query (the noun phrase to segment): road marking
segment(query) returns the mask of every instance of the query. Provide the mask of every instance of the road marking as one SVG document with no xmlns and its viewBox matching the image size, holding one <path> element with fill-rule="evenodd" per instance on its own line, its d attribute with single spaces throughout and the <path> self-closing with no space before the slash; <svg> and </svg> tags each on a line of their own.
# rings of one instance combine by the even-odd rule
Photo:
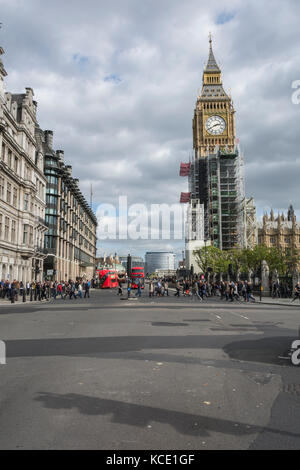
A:
<svg viewBox="0 0 300 470">
<path fill-rule="evenodd" d="M 247 317 L 233 312 L 229 312 L 227 313 L 231 313 L 231 314 L 239 317 L 242 318 L 249 320 L 251 320 Z"/>
</svg>

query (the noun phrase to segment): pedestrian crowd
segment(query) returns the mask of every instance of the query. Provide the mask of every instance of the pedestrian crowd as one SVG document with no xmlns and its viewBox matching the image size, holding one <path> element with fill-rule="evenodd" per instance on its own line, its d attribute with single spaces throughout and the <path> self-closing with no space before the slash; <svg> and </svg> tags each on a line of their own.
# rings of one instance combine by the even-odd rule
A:
<svg viewBox="0 0 300 470">
<path fill-rule="evenodd" d="M 161 279 L 163 280 L 157 280 L 156 282 L 152 281 L 150 281 L 149 288 L 149 297 L 154 297 L 154 296 L 158 297 L 169 296 L 169 284 L 167 280 Z"/>
<path fill-rule="evenodd" d="M 16 301 L 21 300 L 26 301 L 26 297 L 30 297 L 30 301 L 35 300 L 50 300 L 52 297 L 55 301 L 58 296 L 62 299 L 90 298 L 90 288 L 97 287 L 96 283 L 94 279 L 90 281 L 81 279 L 76 281 L 71 280 L 67 281 L 56 281 L 36 282 L 36 281 L 24 283 L 21 281 L 14 280 L 13 282 L 6 280 L 1 280 L 0 285 L 0 299 L 5 299 L 9 300 L 13 303 Z"/>
<path fill-rule="evenodd" d="M 273 298 L 288 298 L 292 297 L 293 292 L 291 287 L 289 286 L 287 282 L 280 282 L 279 280 L 272 282 L 270 284 L 270 296 Z"/>
<path fill-rule="evenodd" d="M 217 296 L 222 300 L 231 301 L 231 302 L 244 300 L 246 302 L 255 302 L 255 299 L 253 295 L 253 288 L 250 282 L 246 281 L 232 282 L 225 281 L 217 282 L 209 282 L 202 280 L 186 280 L 181 284 L 178 280 L 176 283 L 176 291 L 175 296 L 180 297 L 181 293 L 185 297 L 190 297 L 193 299 L 203 301 L 205 298 Z"/>
</svg>

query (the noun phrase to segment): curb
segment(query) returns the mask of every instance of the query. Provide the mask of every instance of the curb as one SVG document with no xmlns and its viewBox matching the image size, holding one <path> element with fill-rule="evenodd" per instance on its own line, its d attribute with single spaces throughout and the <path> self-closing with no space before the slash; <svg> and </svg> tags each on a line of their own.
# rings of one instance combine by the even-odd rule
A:
<svg viewBox="0 0 300 470">
<path fill-rule="evenodd" d="M 16 300 L 13 304 L 9 301 L 6 302 L 2 301 L 0 303 L 0 311 L 2 306 L 6 307 L 11 306 L 20 306 L 33 305 L 47 303 L 52 303 L 52 299 L 48 301 L 44 300 L 38 301 L 31 301 L 29 300 L 25 302 L 19 301 L 16 302 Z"/>
<path fill-rule="evenodd" d="M 292 303 L 279 303 L 271 302 L 261 301 L 256 299 L 256 304 L 261 304 L 277 306 L 281 306 L 296 307 L 300 308 L 300 301 L 298 304 Z"/>
</svg>

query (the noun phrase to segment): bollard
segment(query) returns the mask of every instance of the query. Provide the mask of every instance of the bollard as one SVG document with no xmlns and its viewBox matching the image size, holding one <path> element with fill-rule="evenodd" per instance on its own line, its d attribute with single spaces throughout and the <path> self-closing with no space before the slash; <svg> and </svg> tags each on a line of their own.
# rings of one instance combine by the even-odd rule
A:
<svg viewBox="0 0 300 470">
<path fill-rule="evenodd" d="M 11 292 L 11 302 L 12 304 L 15 303 L 15 298 L 14 289 L 12 289 Z"/>
<path fill-rule="evenodd" d="M 36 302 L 37 298 L 37 289 L 35 286 L 34 293 L 34 299 Z"/>
<path fill-rule="evenodd" d="M 26 291 L 24 287 L 23 289 L 23 303 L 27 302 L 26 301 Z"/>
<path fill-rule="evenodd" d="M 31 286 L 30 288 L 30 300 L 32 303 L 33 299 L 33 290 Z"/>
<path fill-rule="evenodd" d="M 38 299 L 40 302 L 41 300 L 41 291 L 39 288 Z"/>
</svg>

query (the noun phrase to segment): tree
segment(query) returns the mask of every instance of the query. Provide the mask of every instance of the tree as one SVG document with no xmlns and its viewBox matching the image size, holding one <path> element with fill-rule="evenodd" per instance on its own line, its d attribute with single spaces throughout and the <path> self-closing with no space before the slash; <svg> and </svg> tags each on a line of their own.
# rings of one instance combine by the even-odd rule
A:
<svg viewBox="0 0 300 470">
<path fill-rule="evenodd" d="M 299 251 L 295 249 L 294 250 L 288 249 L 287 249 L 285 254 L 286 258 L 286 260 L 287 270 L 291 273 L 298 269 L 299 265 L 300 258 L 299 255 Z"/>
<path fill-rule="evenodd" d="M 210 267 L 211 271 L 215 274 L 223 272 L 227 272 L 229 263 L 230 262 L 228 258 L 227 253 L 214 246 L 210 246 L 208 247 L 203 247 L 200 249 L 194 251 L 195 260 L 203 274 L 206 273 Z"/>
</svg>

